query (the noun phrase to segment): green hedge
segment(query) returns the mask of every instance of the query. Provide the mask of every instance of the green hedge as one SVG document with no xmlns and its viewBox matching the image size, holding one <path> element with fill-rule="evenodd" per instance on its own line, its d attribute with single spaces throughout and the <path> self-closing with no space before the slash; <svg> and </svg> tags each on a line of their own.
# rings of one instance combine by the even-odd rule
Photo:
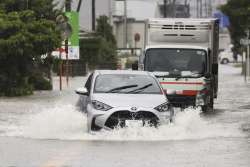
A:
<svg viewBox="0 0 250 167">
<path fill-rule="evenodd" d="M 2 91 L 0 95 L 5 96 L 12 97 L 16 96 L 31 95 L 33 92 L 33 86 L 30 84 L 24 84 L 26 85 L 22 85 L 17 87 L 10 87 L 6 88 L 3 92 Z"/>
<path fill-rule="evenodd" d="M 33 86 L 35 91 L 36 90 L 52 90 L 52 86 L 49 80 L 48 80 L 43 77 L 38 75 L 39 76 L 34 76 L 30 77 L 29 81 Z"/>
</svg>

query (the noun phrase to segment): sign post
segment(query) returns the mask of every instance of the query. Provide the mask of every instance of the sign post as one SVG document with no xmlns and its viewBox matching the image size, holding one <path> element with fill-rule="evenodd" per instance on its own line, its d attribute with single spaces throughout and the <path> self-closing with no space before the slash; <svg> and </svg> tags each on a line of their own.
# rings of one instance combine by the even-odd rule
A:
<svg viewBox="0 0 250 167">
<path fill-rule="evenodd" d="M 245 33 L 247 33 L 247 37 L 246 39 L 242 39 L 240 40 L 240 44 L 246 46 L 247 48 L 247 52 L 245 62 L 246 60 L 245 65 L 246 63 L 245 68 L 245 81 L 246 83 L 250 83 L 250 54 L 249 56 L 250 52 L 250 41 L 249 36 L 250 38 L 250 34 L 249 30 Z"/>
<path fill-rule="evenodd" d="M 68 87 L 69 67 L 69 60 L 79 59 L 80 58 L 79 49 L 79 13 L 77 12 L 71 12 L 71 4 L 70 0 L 66 0 L 65 6 L 66 10 L 66 12 L 62 15 L 57 16 L 56 20 L 57 22 L 57 27 L 62 31 L 61 35 L 64 40 L 62 47 L 57 49 L 57 51 L 52 52 L 52 55 L 59 58 L 60 60 L 66 60 L 66 69 L 65 69 L 67 85 Z M 60 73 L 60 90 L 62 90 L 62 80 L 61 82 L 62 74 L 62 63 L 61 61 L 60 63 L 59 71 Z"/>
<path fill-rule="evenodd" d="M 72 32 L 68 39 L 67 38 L 65 42 L 66 58 L 66 79 L 67 85 L 68 87 L 69 69 L 69 60 L 75 59 L 79 59 L 80 58 L 79 51 L 79 14 L 78 12 L 74 12 L 70 11 L 72 12 L 66 12 L 65 14 L 68 19 L 70 26 L 71 24 Z"/>
<path fill-rule="evenodd" d="M 59 66 L 59 86 L 61 92 L 62 89 L 62 53 L 65 52 L 65 49 L 61 48 L 57 49 L 59 50 L 59 57 L 60 61 Z"/>
</svg>

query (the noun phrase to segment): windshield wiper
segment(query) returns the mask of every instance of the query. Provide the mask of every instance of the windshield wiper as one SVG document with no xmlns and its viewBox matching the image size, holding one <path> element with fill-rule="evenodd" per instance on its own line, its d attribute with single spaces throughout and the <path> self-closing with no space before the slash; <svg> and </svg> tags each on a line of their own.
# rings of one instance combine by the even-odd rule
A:
<svg viewBox="0 0 250 167">
<path fill-rule="evenodd" d="M 175 80 L 178 81 L 179 79 L 186 78 L 180 75 L 178 76 L 176 76 Z"/>
<path fill-rule="evenodd" d="M 201 77 L 202 75 L 202 73 L 198 72 L 191 72 L 191 75 L 189 76 L 196 77 Z"/>
<path fill-rule="evenodd" d="M 113 93 L 118 91 L 121 90 L 131 88 L 139 86 L 135 84 L 131 85 L 128 85 L 115 88 L 114 88 L 110 90 L 105 92 L 106 93 Z"/>
<path fill-rule="evenodd" d="M 177 81 L 183 78 L 188 78 L 192 77 L 190 78 L 197 77 L 198 77 L 202 75 L 203 74 L 192 72 L 191 71 L 190 75 L 183 75 L 185 76 L 182 75 L 176 76 L 175 79 Z"/>
<path fill-rule="evenodd" d="M 128 92 L 125 92 L 129 94 L 130 93 L 137 93 L 141 92 L 145 89 L 153 85 L 151 82 L 150 84 L 148 84 L 139 88 L 132 90 Z"/>
<path fill-rule="evenodd" d="M 169 77 L 169 75 L 153 75 L 157 78 L 162 78 Z"/>
</svg>

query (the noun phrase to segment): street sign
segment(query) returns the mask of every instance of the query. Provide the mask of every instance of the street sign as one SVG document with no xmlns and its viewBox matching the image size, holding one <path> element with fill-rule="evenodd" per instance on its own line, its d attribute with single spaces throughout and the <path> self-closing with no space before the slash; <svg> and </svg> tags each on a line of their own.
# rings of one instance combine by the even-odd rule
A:
<svg viewBox="0 0 250 167">
<path fill-rule="evenodd" d="M 69 22 L 72 28 L 72 33 L 68 40 L 69 40 L 68 53 L 68 58 L 69 60 L 76 59 L 80 59 L 79 48 L 79 13 L 77 12 L 66 12 L 65 14 L 66 16 L 69 20 Z"/>
<path fill-rule="evenodd" d="M 224 14 L 220 11 L 216 11 L 214 14 L 214 17 L 219 19 L 220 27 L 223 28 L 229 27 L 230 25 L 229 17 Z"/>
<path fill-rule="evenodd" d="M 250 39 L 241 39 L 240 42 L 241 45 L 250 45 Z"/>
<path fill-rule="evenodd" d="M 140 34 L 138 33 L 137 32 L 134 36 L 134 38 L 135 42 L 139 42 L 140 40 Z"/>
</svg>

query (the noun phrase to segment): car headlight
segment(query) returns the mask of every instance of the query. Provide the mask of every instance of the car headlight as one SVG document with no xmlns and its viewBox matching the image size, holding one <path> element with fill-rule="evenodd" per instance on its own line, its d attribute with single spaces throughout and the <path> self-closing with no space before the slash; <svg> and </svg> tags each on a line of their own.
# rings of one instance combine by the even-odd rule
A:
<svg viewBox="0 0 250 167">
<path fill-rule="evenodd" d="M 154 108 L 156 110 L 160 112 L 165 112 L 169 111 L 170 107 L 170 104 L 166 102 L 167 103 L 164 103 Z"/>
<path fill-rule="evenodd" d="M 92 102 L 93 107 L 97 110 L 106 111 L 107 111 L 111 109 L 112 109 L 112 107 L 108 105 L 98 101 L 94 100 Z"/>
<path fill-rule="evenodd" d="M 202 89 L 204 90 L 199 91 L 196 96 L 196 106 L 201 106 L 205 105 L 205 98 L 208 93 L 207 89 Z"/>
</svg>

